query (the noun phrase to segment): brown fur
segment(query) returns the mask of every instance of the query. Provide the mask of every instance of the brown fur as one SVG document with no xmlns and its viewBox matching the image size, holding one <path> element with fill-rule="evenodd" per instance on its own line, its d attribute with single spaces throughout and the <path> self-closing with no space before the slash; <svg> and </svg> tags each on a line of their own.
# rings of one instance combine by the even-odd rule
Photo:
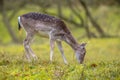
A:
<svg viewBox="0 0 120 80">
<path fill-rule="evenodd" d="M 73 49 L 75 51 L 76 57 L 79 63 L 82 63 L 84 59 L 84 56 L 86 52 L 84 47 L 86 46 L 83 44 L 79 45 L 72 35 L 71 33 L 65 24 L 61 19 L 51 16 L 44 14 L 32 12 L 30 13 L 28 13 L 18 17 L 19 26 L 19 30 L 22 26 L 25 29 L 26 33 L 26 37 L 23 43 L 24 45 L 24 46 L 26 53 L 26 58 L 30 61 L 32 56 L 33 59 L 37 59 L 37 57 L 34 53 L 30 47 L 30 43 L 32 40 L 35 34 L 39 34 L 40 36 L 49 38 L 50 44 L 50 61 L 52 61 L 52 59 L 54 47 L 55 42 L 56 42 L 61 53 L 64 61 L 66 65 L 67 63 L 66 59 L 64 55 L 64 51 L 63 51 L 61 42 L 64 41 L 70 45 Z"/>
<path fill-rule="evenodd" d="M 27 19 L 32 18 L 30 19 L 41 21 L 41 22 L 52 23 L 56 24 L 57 28 L 61 30 L 63 30 L 68 34 L 70 34 L 70 32 L 63 21 L 60 19 L 52 16 L 46 15 L 48 14 L 44 14 L 32 12 L 30 13 L 28 13 L 21 16 Z"/>
</svg>

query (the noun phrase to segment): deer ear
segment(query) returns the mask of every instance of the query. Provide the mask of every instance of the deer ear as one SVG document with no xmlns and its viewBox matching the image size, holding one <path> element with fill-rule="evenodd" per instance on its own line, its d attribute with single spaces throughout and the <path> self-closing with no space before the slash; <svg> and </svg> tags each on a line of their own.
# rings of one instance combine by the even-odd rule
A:
<svg viewBox="0 0 120 80">
<path fill-rule="evenodd" d="M 80 45 L 81 47 L 85 47 L 87 43 L 81 43 Z"/>
</svg>

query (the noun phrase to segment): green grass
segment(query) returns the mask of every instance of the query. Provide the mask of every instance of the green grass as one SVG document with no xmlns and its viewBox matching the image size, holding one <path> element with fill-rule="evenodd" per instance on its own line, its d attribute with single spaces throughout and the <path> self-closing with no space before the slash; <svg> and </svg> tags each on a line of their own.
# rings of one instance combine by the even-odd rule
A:
<svg viewBox="0 0 120 80">
<path fill-rule="evenodd" d="M 81 80 L 79 79 L 88 80 L 119 80 L 120 78 L 119 73 L 120 75 L 120 58 L 119 60 L 120 52 L 119 54 L 120 46 L 120 39 L 116 38 L 115 39 L 109 38 L 107 39 L 97 39 L 85 40 L 83 41 L 88 41 L 88 43 L 86 47 L 87 51 L 86 57 L 85 58 L 84 65 L 81 65 L 77 63 L 73 52 L 71 48 L 66 44 L 64 43 L 63 47 L 64 47 L 65 54 L 69 63 L 69 65 L 66 65 L 64 64 L 61 56 L 60 53 L 57 48 L 55 48 L 54 59 L 53 63 L 50 63 L 49 60 L 49 43 L 35 43 L 31 46 L 38 57 L 38 61 L 30 63 L 27 63 L 26 60 L 23 55 L 25 54 L 22 44 L 17 44 L 1 45 L 0 48 L 0 80 L 43 80 Z"/>
<path fill-rule="evenodd" d="M 28 63 L 25 58 L 24 56 L 25 52 L 22 44 L 15 44 L 11 43 L 11 39 L 8 32 L 7 31 L 3 24 L 1 22 L 0 27 L 0 34 L 3 36 L 0 36 L 0 80 L 120 80 L 120 52 L 120 38 L 111 38 L 93 39 L 89 40 L 84 38 L 85 39 L 81 39 L 81 36 L 85 36 L 85 30 L 80 28 L 75 28 L 73 25 L 67 24 L 76 39 L 80 39 L 77 41 L 82 42 L 88 42 L 87 46 L 86 47 L 87 51 L 83 65 L 77 63 L 75 57 L 73 50 L 65 43 L 63 43 L 63 46 L 67 60 L 69 63 L 69 65 L 65 65 L 63 61 L 60 53 L 57 48 L 55 48 L 54 55 L 53 63 L 50 63 L 49 58 L 49 51 L 50 53 L 49 44 L 49 40 L 37 37 L 35 41 L 31 46 L 33 50 L 38 57 L 38 60 L 34 62 Z M 92 14 L 96 21 L 99 23 L 106 33 L 114 36 L 115 35 L 119 36 L 120 35 L 119 26 L 119 22 L 120 14 L 119 7 L 107 7 L 103 6 L 98 9 L 94 10 L 95 9 L 91 9 Z M 22 40 L 25 38 L 25 33 L 23 29 L 22 30 L 22 34 L 20 35 L 17 29 L 18 28 L 17 23 L 16 21 L 18 16 L 28 12 L 35 11 L 39 12 L 40 11 L 38 7 L 34 6 L 30 7 L 28 6 L 24 9 L 19 11 L 11 21 L 12 27 L 13 25 L 13 29 L 18 37 Z M 67 7 L 66 9 L 64 9 L 63 13 L 67 18 L 70 14 L 71 16 L 70 9 L 69 11 Z M 91 24 L 89 24 L 90 26 L 91 31 L 95 32 L 95 34 L 97 34 L 96 30 L 94 28 L 93 29 Z M 56 9 L 54 8 L 49 10 L 52 11 L 50 12 L 56 13 Z M 77 17 L 73 16 L 75 20 L 79 22 Z M 81 12 L 82 16 L 84 16 L 84 12 Z M 0 20 L 2 21 L 2 17 L 0 14 Z"/>
</svg>

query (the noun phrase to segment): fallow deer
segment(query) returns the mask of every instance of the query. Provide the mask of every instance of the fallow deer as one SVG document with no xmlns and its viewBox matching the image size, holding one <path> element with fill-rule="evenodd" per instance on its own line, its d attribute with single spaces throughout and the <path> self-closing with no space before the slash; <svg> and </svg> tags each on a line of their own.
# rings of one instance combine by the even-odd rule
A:
<svg viewBox="0 0 120 80">
<path fill-rule="evenodd" d="M 54 46 L 55 42 L 56 42 L 61 53 L 65 64 L 69 64 L 68 63 L 64 55 L 64 52 L 62 46 L 61 41 L 65 41 L 66 43 L 70 45 L 75 52 L 78 63 L 82 63 L 83 62 L 86 51 L 85 47 L 86 43 L 84 43 L 78 44 L 78 43 L 74 38 L 69 30 L 65 24 L 61 19 L 45 14 L 44 14 L 33 12 L 25 14 L 24 14 L 18 17 L 18 23 L 19 27 L 18 28 L 19 30 L 23 27 L 26 32 L 26 37 L 23 43 L 24 45 L 24 46 L 26 53 L 26 57 L 30 62 L 31 58 L 36 59 L 37 59 L 37 56 L 35 55 L 30 47 L 30 43 L 33 38 L 33 37 L 35 34 L 39 34 L 43 37 L 48 37 L 50 42 L 50 61 L 52 61 Z"/>
</svg>

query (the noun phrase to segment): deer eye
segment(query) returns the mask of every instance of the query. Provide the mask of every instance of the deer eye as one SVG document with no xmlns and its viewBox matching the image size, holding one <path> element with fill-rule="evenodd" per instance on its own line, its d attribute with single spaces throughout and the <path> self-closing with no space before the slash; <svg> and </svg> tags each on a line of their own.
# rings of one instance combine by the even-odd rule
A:
<svg viewBox="0 0 120 80">
<path fill-rule="evenodd" d="M 82 47 L 80 48 L 83 50 L 86 48 Z"/>
<path fill-rule="evenodd" d="M 83 46 L 82 49 L 85 49 Z"/>
</svg>

